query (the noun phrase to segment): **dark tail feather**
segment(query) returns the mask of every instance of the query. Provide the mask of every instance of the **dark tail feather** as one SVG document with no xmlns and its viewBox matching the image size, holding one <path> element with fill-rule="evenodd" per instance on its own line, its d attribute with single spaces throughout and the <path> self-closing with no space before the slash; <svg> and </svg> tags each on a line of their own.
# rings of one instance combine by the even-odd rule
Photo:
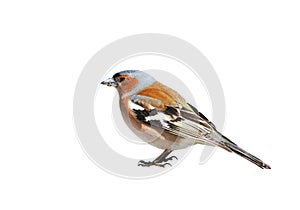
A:
<svg viewBox="0 0 300 210">
<path fill-rule="evenodd" d="M 226 141 L 223 143 L 231 150 L 235 153 L 246 159 L 251 162 L 255 164 L 259 167 L 263 169 L 271 169 L 271 167 L 258 158 L 247 152 L 241 148 L 233 142 L 226 137 L 222 135 L 222 136 Z"/>
</svg>

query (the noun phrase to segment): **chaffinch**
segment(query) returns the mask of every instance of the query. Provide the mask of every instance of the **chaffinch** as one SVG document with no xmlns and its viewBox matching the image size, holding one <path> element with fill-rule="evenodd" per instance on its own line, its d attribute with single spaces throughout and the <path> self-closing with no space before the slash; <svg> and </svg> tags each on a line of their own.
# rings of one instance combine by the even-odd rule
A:
<svg viewBox="0 0 300 210">
<path fill-rule="evenodd" d="M 163 167 L 171 164 L 167 162 L 176 156 L 167 157 L 172 151 L 188 147 L 196 144 L 200 144 L 218 146 L 230 152 L 233 152 L 250 161 L 263 169 L 270 169 L 270 166 L 265 163 L 261 160 L 242 149 L 236 144 L 223 135 L 216 129 L 215 125 L 211 122 L 200 112 L 193 106 L 185 101 L 183 97 L 174 90 L 159 82 L 150 75 L 142 71 L 134 70 L 125 70 L 113 75 L 113 77 L 101 82 L 101 84 L 115 87 L 119 93 L 120 107 L 123 118 L 131 130 L 148 143 L 165 151 L 154 160 L 148 162 L 141 160 L 137 165 L 144 166 L 158 166 Z"/>
</svg>

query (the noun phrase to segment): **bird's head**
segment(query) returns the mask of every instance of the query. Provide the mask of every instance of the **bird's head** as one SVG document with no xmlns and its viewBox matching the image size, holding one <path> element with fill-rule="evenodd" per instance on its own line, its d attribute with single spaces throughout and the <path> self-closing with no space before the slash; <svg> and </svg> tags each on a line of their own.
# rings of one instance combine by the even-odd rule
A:
<svg viewBox="0 0 300 210">
<path fill-rule="evenodd" d="M 140 90 L 150 85 L 156 81 L 152 76 L 142 71 L 136 70 L 125 70 L 114 74 L 112 78 L 109 78 L 101 82 L 101 84 L 109 86 L 112 86 L 116 88 L 120 94 L 126 94 L 130 95 L 134 94 Z"/>
</svg>

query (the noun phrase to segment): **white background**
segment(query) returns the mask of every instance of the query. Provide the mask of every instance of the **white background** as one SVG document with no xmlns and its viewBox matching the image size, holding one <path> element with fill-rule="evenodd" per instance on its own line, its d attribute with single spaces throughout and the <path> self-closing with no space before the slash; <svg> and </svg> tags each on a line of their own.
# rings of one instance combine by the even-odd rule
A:
<svg viewBox="0 0 300 210">
<path fill-rule="evenodd" d="M 299 121 L 299 88 L 300 24 L 300 5 L 295 1 L 184 1 L 184 5 L 171 1 L 128 1 L 103 2 L 97 1 L 53 1 L 46 3 L 39 1 L 9 1 L 0 3 L 1 38 L 0 43 L 0 80 L 1 102 L 0 121 L 1 125 L 0 140 L 0 209 L 163 209 L 269 209 L 274 208 L 299 209 L 299 137 L 298 133 Z M 198 166 L 198 162 L 201 146 L 195 148 L 183 163 L 169 173 L 153 179 L 143 180 L 126 180 L 111 175 L 101 170 L 92 163 L 81 149 L 74 131 L 72 115 L 72 101 L 76 82 L 85 64 L 100 48 L 115 40 L 131 34 L 153 32 L 170 34 L 186 40 L 200 49 L 213 65 L 222 83 L 226 100 L 226 124 L 224 133 L 245 148 L 260 157 L 272 166 L 272 170 L 261 170 L 241 158 L 220 149 L 215 154 L 206 164 Z"/>
</svg>

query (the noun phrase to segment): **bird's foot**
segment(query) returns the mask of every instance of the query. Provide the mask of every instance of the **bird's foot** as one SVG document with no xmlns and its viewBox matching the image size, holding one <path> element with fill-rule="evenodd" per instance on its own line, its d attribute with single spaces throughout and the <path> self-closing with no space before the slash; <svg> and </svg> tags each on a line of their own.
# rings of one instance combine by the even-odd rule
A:
<svg viewBox="0 0 300 210">
<path fill-rule="evenodd" d="M 170 156 L 172 157 L 165 158 L 161 160 L 161 162 L 165 162 L 172 161 L 174 159 L 178 160 L 179 159 L 175 156 Z"/>
<path fill-rule="evenodd" d="M 169 165 L 171 167 L 173 166 L 169 163 L 161 163 L 154 161 L 147 161 L 141 160 L 138 162 L 138 166 L 147 167 L 154 166 L 163 167 L 163 168 L 167 165 Z M 165 160 L 164 162 L 166 162 Z"/>
</svg>

